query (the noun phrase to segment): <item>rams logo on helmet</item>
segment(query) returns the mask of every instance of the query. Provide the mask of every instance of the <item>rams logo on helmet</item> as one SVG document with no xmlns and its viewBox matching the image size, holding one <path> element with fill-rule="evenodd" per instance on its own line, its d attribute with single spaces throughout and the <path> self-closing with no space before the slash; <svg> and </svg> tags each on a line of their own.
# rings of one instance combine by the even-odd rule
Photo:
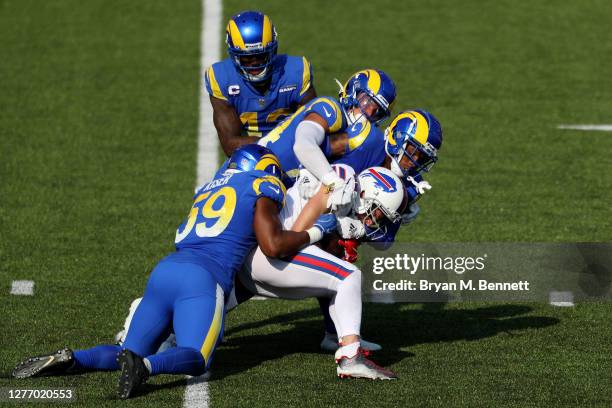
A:
<svg viewBox="0 0 612 408">
<path fill-rule="evenodd" d="M 238 72 L 247 80 L 253 82 L 260 82 L 266 80 L 272 73 L 272 66 L 278 47 L 277 34 L 273 24 L 268 16 L 256 11 L 246 11 L 235 15 L 231 18 L 226 28 L 226 43 L 228 47 L 228 52 Z"/>
</svg>

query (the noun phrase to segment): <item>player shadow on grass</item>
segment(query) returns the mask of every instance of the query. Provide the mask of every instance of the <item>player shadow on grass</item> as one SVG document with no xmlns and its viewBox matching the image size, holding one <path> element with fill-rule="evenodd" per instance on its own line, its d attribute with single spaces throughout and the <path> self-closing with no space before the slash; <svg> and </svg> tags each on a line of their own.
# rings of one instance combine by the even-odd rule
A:
<svg viewBox="0 0 612 408">
<path fill-rule="evenodd" d="M 477 340 L 503 333 L 512 336 L 521 335 L 524 330 L 548 327 L 559 323 L 560 319 L 542 316 L 524 316 L 534 309 L 524 305 L 506 305 L 486 306 L 465 310 L 444 309 L 444 304 L 425 303 L 421 309 L 409 308 L 399 304 L 377 304 L 369 303 L 364 309 L 362 327 L 364 338 L 381 344 L 384 349 L 373 354 L 373 359 L 384 366 L 390 365 L 416 355 L 408 350 L 411 346 L 426 343 L 448 342 L 464 340 Z M 241 324 L 226 331 L 226 339 L 216 352 L 211 382 L 245 371 L 266 361 L 277 359 L 296 353 L 320 354 L 324 352 L 318 348 L 322 337 L 322 325 L 318 308 L 312 308 L 284 314 L 259 321 Z M 251 330 L 266 330 L 266 326 L 282 326 L 278 328 L 268 328 L 267 334 L 247 334 Z M 333 368 L 333 359 L 330 354 L 330 369 Z"/>
</svg>

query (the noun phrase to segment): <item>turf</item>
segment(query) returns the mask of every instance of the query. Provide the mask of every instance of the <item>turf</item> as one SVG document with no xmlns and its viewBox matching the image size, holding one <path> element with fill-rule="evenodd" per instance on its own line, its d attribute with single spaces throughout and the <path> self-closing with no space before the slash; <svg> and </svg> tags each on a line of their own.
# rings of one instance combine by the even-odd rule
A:
<svg viewBox="0 0 612 408">
<path fill-rule="evenodd" d="M 200 2 L 4 1 L 0 2 L 0 231 L 0 332 L 0 371 L 6 373 L 20 358 L 68 345 L 77 348 L 110 341 L 121 325 L 131 300 L 142 292 L 150 268 L 171 249 L 174 230 L 189 207 L 195 176 L 198 90 Z M 509 1 L 419 2 L 242 2 L 224 1 L 225 18 L 240 9 L 259 8 L 271 15 L 280 35 L 280 52 L 307 56 L 314 65 L 317 93 L 335 95 L 334 76 L 342 80 L 360 68 L 372 66 L 386 70 L 396 81 L 399 93 L 396 111 L 420 106 L 434 112 L 444 126 L 445 140 L 439 163 L 428 178 L 434 187 L 421 201 L 422 216 L 400 235 L 404 242 L 517 241 L 608 241 L 612 238 L 611 134 L 557 130 L 560 123 L 612 123 L 611 43 L 607 40 L 612 3 L 590 0 L 580 3 L 539 0 L 531 3 Z M 210 384 L 211 406 L 407 406 L 611 406 L 610 303 L 587 303 L 568 310 L 538 304 L 365 305 L 364 335 L 386 347 L 375 359 L 398 372 L 402 379 L 393 383 L 342 382 L 334 378 L 333 358 L 318 351 L 321 329 L 314 301 L 246 303 L 228 317 L 226 342 L 218 350 Z M 118 406 L 114 393 L 115 374 L 101 373 L 18 382 L 0 378 L 0 386 L 76 388 L 78 406 Z M 184 390 L 181 377 L 162 377 L 145 389 L 147 394 L 126 403 L 137 406 L 181 406 Z M 13 279 L 36 280 L 34 297 L 9 296 L 8 290 Z"/>
</svg>

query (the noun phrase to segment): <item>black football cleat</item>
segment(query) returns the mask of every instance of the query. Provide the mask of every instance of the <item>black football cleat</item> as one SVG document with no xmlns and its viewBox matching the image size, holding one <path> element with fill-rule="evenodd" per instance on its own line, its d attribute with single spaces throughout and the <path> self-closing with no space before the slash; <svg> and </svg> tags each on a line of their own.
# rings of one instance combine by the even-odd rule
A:
<svg viewBox="0 0 612 408">
<path fill-rule="evenodd" d="M 33 357 L 19 363 L 14 369 L 12 373 L 12 377 L 21 379 L 25 378 L 41 376 L 48 376 L 69 373 L 73 367 L 75 362 L 72 350 L 65 348 L 54 352 L 56 353 Z"/>
<path fill-rule="evenodd" d="M 140 385 L 144 384 L 148 380 L 149 372 L 144 363 L 144 359 L 136 354 L 129 350 L 125 349 L 119 353 L 117 359 L 121 372 L 118 383 L 117 392 L 120 399 L 127 399 L 131 397 Z"/>
</svg>

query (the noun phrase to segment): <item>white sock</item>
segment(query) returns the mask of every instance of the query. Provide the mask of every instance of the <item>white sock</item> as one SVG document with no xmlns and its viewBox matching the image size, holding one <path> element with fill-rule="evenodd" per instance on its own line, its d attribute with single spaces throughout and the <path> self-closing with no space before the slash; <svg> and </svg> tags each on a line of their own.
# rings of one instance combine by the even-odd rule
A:
<svg viewBox="0 0 612 408">
<path fill-rule="evenodd" d="M 359 335 L 362 313 L 361 290 L 361 270 L 355 270 L 338 285 L 336 294 L 330 306 L 330 314 L 336 326 L 338 338 L 341 338 L 347 335 Z"/>
</svg>

